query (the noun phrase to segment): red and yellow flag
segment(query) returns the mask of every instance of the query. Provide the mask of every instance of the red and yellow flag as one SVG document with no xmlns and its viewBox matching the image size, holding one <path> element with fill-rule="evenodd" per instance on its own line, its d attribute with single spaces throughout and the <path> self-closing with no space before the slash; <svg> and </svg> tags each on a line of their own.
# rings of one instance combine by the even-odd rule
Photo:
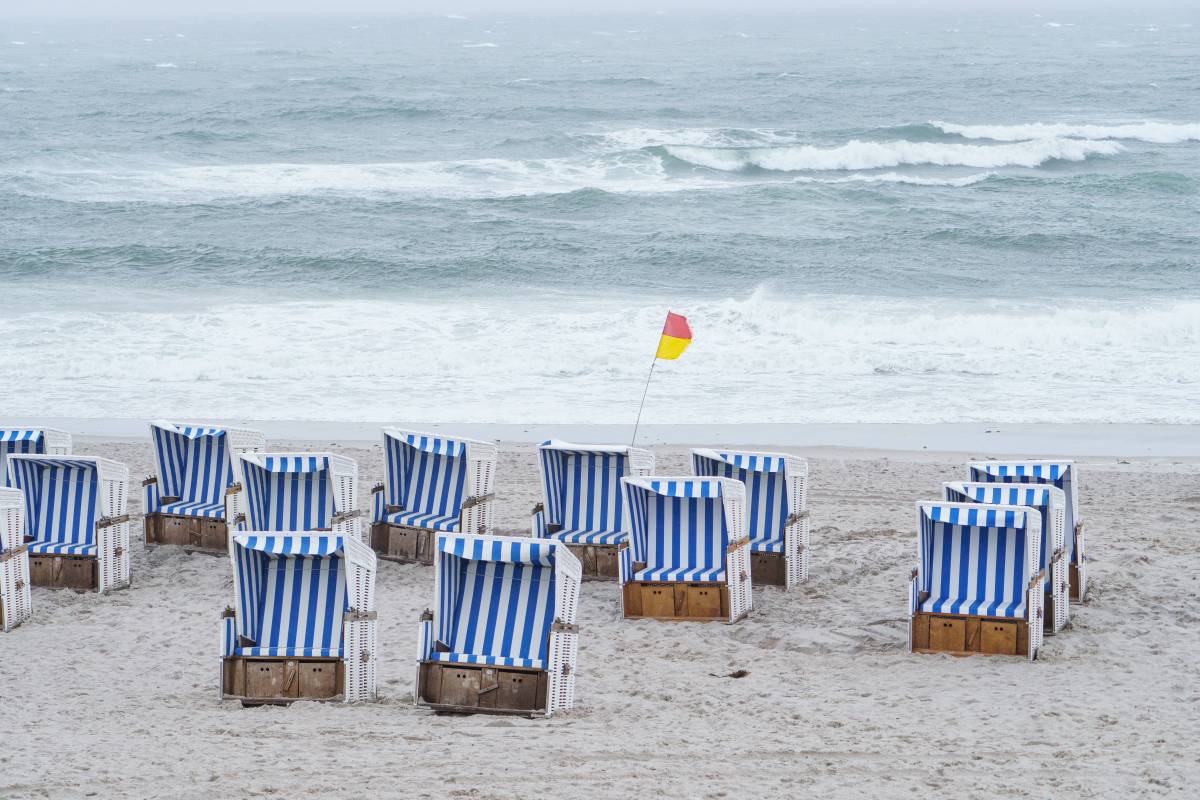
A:
<svg viewBox="0 0 1200 800">
<path fill-rule="evenodd" d="M 669 360 L 677 359 L 691 343 L 692 333 L 686 317 L 674 313 L 668 312 L 656 354 L 655 358 Z"/>
</svg>

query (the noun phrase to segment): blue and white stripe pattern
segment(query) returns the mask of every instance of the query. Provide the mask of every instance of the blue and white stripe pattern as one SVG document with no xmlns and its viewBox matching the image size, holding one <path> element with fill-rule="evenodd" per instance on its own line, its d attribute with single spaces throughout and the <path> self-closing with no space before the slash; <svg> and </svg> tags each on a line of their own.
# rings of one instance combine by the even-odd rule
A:
<svg viewBox="0 0 1200 800">
<path fill-rule="evenodd" d="M 943 504 L 920 504 L 919 509 L 919 590 L 929 595 L 919 608 L 925 612 L 1023 619 L 1027 614 L 1026 589 L 1033 575 L 1031 555 L 1035 554 L 1040 533 L 1040 515 L 1032 509 L 1006 506 Z"/>
<path fill-rule="evenodd" d="M 633 579 L 641 581 L 680 581 L 719 582 L 725 580 L 726 551 L 730 542 L 720 481 L 702 478 L 675 478 L 661 480 L 651 479 L 642 483 L 624 482 L 630 518 L 632 561 L 647 565 L 634 573 Z"/>
<path fill-rule="evenodd" d="M 341 657 L 343 653 L 343 616 L 348 607 L 347 574 L 343 536 L 293 536 L 272 534 L 241 534 L 234 537 L 234 577 L 238 603 L 237 634 L 254 644 L 233 646 L 233 654 L 243 656 L 301 657 Z"/>
<path fill-rule="evenodd" d="M 495 537 L 443 534 L 438 537 L 436 564 L 436 639 L 445 650 L 427 648 L 428 656 L 436 661 L 546 669 L 550 629 L 556 615 L 556 542 Z"/>
<path fill-rule="evenodd" d="M 0 429 L 0 488 L 13 485 L 9 479 L 7 468 L 7 457 L 10 453 L 21 454 L 42 454 L 46 453 L 45 444 L 45 435 L 42 429 Z"/>
<path fill-rule="evenodd" d="M 337 512 L 334 487 L 327 456 L 283 456 L 257 455 L 253 457 L 244 456 L 242 461 L 247 504 L 246 514 L 248 529 L 255 531 L 307 531 L 330 530 L 334 516 Z"/>
<path fill-rule="evenodd" d="M 165 504 L 157 503 L 154 509 L 147 505 L 147 512 L 157 511 L 166 514 L 216 519 L 225 519 L 225 491 L 235 481 L 227 433 L 223 428 L 152 423 L 151 430 L 158 470 L 157 497 L 179 497 L 177 501 Z"/>
<path fill-rule="evenodd" d="M 26 513 L 26 534 L 34 539 L 28 550 L 33 555 L 49 554 L 53 555 L 96 556 L 96 523 L 99 519 L 100 497 L 99 469 L 93 459 L 67 457 L 16 458 L 10 462 L 14 487 L 24 492 Z"/>
<path fill-rule="evenodd" d="M 1031 507 L 1039 511 L 1041 518 L 1040 541 L 1041 567 L 1047 570 L 1044 585 L 1045 591 L 1051 591 L 1052 576 L 1048 568 L 1055 549 L 1051 527 L 1053 523 L 1052 494 L 1054 487 L 1031 485 L 1007 485 L 992 483 L 966 482 L 951 482 L 945 484 L 945 500 L 955 503 L 977 503 L 991 505 L 1020 506 Z"/>
<path fill-rule="evenodd" d="M 621 486 L 621 478 L 631 475 L 629 447 L 570 445 L 547 440 L 540 446 L 540 461 L 546 524 L 562 526 L 560 531 L 547 535 L 568 544 L 615 545 L 625 541 L 628 534 L 624 519 L 624 498 Z"/>
<path fill-rule="evenodd" d="M 385 432 L 387 471 L 385 486 L 386 504 L 400 510 L 388 513 L 382 503 L 376 502 L 373 521 L 446 532 L 460 532 L 462 503 L 467 495 L 468 477 L 467 443 L 455 439 L 405 432 L 398 436 Z"/>
<path fill-rule="evenodd" d="M 698 476 L 722 477 L 735 479 L 745 484 L 747 496 L 747 510 L 751 551 L 762 553 L 783 553 L 785 549 L 784 524 L 789 515 L 789 501 L 786 470 L 786 457 L 781 455 L 754 453 L 722 452 L 705 453 L 693 451 L 693 472 Z"/>
<path fill-rule="evenodd" d="M 1078 513 L 1076 488 L 1074 484 L 1075 470 L 1071 461 L 1055 462 L 1048 461 L 1002 462 L 976 462 L 970 465 L 970 481 L 982 482 L 1032 484 L 1050 484 L 1064 491 L 1066 503 L 1065 516 L 1065 551 L 1070 561 L 1076 564 L 1075 532 L 1076 520 L 1080 517 Z"/>
</svg>

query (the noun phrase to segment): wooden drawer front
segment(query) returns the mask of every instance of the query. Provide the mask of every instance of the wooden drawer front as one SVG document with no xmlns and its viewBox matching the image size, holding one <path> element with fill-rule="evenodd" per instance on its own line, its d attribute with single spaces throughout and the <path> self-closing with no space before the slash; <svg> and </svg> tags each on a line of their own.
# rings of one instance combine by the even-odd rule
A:
<svg viewBox="0 0 1200 800">
<path fill-rule="evenodd" d="M 198 536 L 194 544 L 200 548 L 219 551 L 228 549 L 227 525 L 224 520 L 208 519 L 200 520 Z"/>
<path fill-rule="evenodd" d="M 336 664 L 328 662 L 300 662 L 298 668 L 298 696 L 305 698 L 326 698 L 339 694 Z"/>
<path fill-rule="evenodd" d="M 786 585 L 786 562 L 782 553 L 751 553 L 751 573 L 752 585 L 757 586 L 761 585 L 782 586 Z"/>
<path fill-rule="evenodd" d="M 674 617 L 676 608 L 674 587 L 669 584 L 648 584 L 642 586 L 641 594 L 642 606 L 642 615 L 650 617 Z"/>
<path fill-rule="evenodd" d="M 391 556 L 405 560 L 415 560 L 417 556 L 417 537 L 415 531 L 392 527 L 390 531 L 388 541 L 387 554 Z"/>
<path fill-rule="evenodd" d="M 201 519 L 171 516 L 160 516 L 155 529 L 157 536 L 153 543 L 169 545 L 188 546 L 193 546 L 197 544 L 200 537 Z"/>
<path fill-rule="evenodd" d="M 440 670 L 440 690 L 434 701 L 445 704 L 468 707 L 474 707 L 478 705 L 481 688 L 481 669 L 460 669 L 452 667 L 447 667 Z"/>
<path fill-rule="evenodd" d="M 30 556 L 30 584 L 36 586 L 51 587 L 56 586 L 57 575 L 61 561 L 51 556 Z"/>
<path fill-rule="evenodd" d="M 929 637 L 929 649 L 939 651 L 961 652 L 966 650 L 966 620 L 934 615 L 930 618 Z"/>
<path fill-rule="evenodd" d="M 716 618 L 722 616 L 722 608 L 720 587 L 716 585 L 690 584 L 685 587 L 686 600 L 685 615 L 689 617 L 712 617 Z"/>
<path fill-rule="evenodd" d="M 287 664 L 284 660 L 250 660 L 245 663 L 245 696 L 249 698 L 262 699 L 282 698 L 291 696 L 287 682 L 288 673 Z"/>
<path fill-rule="evenodd" d="M 981 626 L 979 652 L 987 654 L 1004 654 L 1013 655 L 1017 654 L 1017 622 L 1013 621 L 981 620 Z"/>
<path fill-rule="evenodd" d="M 498 681 L 498 686 L 495 699 L 496 707 L 504 709 L 532 709 L 543 704 L 538 703 L 538 674 L 534 673 L 507 671 L 500 671 Z"/>
</svg>

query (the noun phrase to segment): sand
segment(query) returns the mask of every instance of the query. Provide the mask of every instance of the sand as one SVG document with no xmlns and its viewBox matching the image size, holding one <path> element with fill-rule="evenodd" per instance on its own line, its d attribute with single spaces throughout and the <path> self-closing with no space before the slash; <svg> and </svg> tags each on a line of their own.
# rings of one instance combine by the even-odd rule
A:
<svg viewBox="0 0 1200 800">
<path fill-rule="evenodd" d="M 1200 777 L 1200 463 L 1193 459 L 1081 458 L 1081 502 L 1087 522 L 1092 597 L 1061 636 L 1047 638 L 1040 659 L 910 655 L 906 647 L 906 580 L 915 556 L 914 500 L 936 497 L 941 481 L 965 477 L 966 454 L 800 448 L 811 464 L 812 578 L 799 590 L 756 589 L 754 615 L 737 625 L 622 620 L 616 584 L 586 583 L 582 590 L 577 708 L 549 720 L 437 716 L 412 704 L 417 619 L 432 599 L 432 569 L 381 562 L 377 587 L 380 626 L 379 703 L 355 706 L 310 703 L 252 709 L 218 699 L 218 617 L 233 595 L 228 559 L 133 546 L 133 588 L 106 596 L 34 589 L 35 618 L 0 639 L 0 797 L 453 797 L 486 798 L 581 797 L 1071 797 L 1196 796 Z M 505 532 L 525 531 L 539 491 L 532 444 L 502 445 L 497 522 Z M 150 467 L 149 441 L 82 439 L 76 452 L 107 455 L 130 464 L 136 482 Z M 278 448 L 335 449 L 358 459 L 364 490 L 382 476 L 382 451 L 377 444 L 308 441 Z M 656 447 L 659 474 L 686 473 L 686 447 Z M 136 491 L 129 511 L 141 513 Z M 744 679 L 721 677 L 743 668 Z"/>
</svg>

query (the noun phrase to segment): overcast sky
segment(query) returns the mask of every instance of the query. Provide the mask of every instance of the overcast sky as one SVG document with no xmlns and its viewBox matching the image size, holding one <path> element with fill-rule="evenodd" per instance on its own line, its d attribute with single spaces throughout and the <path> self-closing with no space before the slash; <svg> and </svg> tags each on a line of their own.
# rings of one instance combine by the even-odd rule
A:
<svg viewBox="0 0 1200 800">
<path fill-rule="evenodd" d="M 455 14 L 485 16 L 504 14 L 551 14 L 656 13 L 660 11 L 673 14 L 702 12 L 794 14 L 813 13 L 898 15 L 916 12 L 961 15 L 972 12 L 1033 13 L 1096 13 L 1099 8 L 1124 10 L 1130 13 L 1198 12 L 1200 0 L 447 0 L 102 0 L 0 0 L 0 17 L 92 17 L 269 15 L 274 16 L 419 15 L 423 16 Z"/>
</svg>

